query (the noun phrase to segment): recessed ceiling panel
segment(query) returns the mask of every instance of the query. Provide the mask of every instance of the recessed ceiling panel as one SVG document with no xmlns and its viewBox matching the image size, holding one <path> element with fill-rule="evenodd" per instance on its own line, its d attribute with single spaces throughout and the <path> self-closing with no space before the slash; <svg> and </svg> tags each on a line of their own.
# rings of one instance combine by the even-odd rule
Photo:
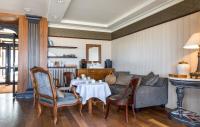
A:
<svg viewBox="0 0 200 127">
<path fill-rule="evenodd" d="M 140 6 L 145 3 L 153 0 L 72 0 L 70 6 L 63 19 L 82 22 L 90 22 L 102 24 L 107 24 L 118 18 L 122 15 L 139 6 Z"/>
</svg>

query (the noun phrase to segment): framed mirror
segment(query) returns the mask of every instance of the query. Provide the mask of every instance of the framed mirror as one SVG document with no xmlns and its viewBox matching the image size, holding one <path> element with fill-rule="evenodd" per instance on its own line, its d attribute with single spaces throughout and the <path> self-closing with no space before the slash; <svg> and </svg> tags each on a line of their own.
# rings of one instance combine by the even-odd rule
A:
<svg viewBox="0 0 200 127">
<path fill-rule="evenodd" d="M 88 63 L 95 62 L 101 63 L 101 45 L 91 44 L 86 44 L 86 59 Z"/>
</svg>

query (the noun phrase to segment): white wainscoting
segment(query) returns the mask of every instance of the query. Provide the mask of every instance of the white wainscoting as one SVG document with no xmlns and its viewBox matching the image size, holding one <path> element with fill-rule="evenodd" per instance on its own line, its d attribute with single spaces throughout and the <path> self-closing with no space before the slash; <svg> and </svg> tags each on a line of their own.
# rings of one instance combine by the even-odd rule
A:
<svg viewBox="0 0 200 127">
<path fill-rule="evenodd" d="M 197 52 L 195 51 L 183 49 L 183 47 L 189 37 L 194 33 L 200 31 L 200 12 L 178 19 L 156 26 L 133 34 L 117 39 L 112 41 L 112 58 L 114 66 L 117 70 L 125 71 L 129 71 L 136 74 L 146 74 L 152 71 L 161 76 L 167 77 L 169 73 L 175 73 L 177 64 L 180 60 L 184 60 L 190 63 L 193 71 L 195 70 L 197 62 Z M 193 111 L 200 113 L 200 90 L 191 89 L 187 89 L 184 100 L 184 107 Z M 172 108 L 176 108 L 176 97 L 175 88 L 169 84 L 169 91 L 168 102 L 167 107 Z"/>
</svg>

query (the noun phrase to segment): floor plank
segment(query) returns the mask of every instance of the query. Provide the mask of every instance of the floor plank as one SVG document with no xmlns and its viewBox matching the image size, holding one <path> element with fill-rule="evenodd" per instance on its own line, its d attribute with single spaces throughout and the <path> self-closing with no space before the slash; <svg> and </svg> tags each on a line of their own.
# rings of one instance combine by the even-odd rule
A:
<svg viewBox="0 0 200 127">
<path fill-rule="evenodd" d="M 85 105 L 83 108 L 83 116 L 80 116 L 78 109 L 78 107 L 73 107 L 61 109 L 58 112 L 58 124 L 56 125 L 53 124 L 53 117 L 52 112 L 50 108 L 42 107 L 42 113 L 40 117 L 38 117 L 36 109 L 33 106 L 33 100 L 17 100 L 12 98 L 12 94 L 0 94 L 0 127 L 134 127 L 186 127 L 183 125 L 175 122 L 168 119 L 167 111 L 164 109 L 159 107 L 149 108 L 145 108 L 140 111 L 136 113 L 135 119 L 130 109 L 129 114 L 129 120 L 128 125 L 125 121 L 124 114 L 124 110 L 120 110 L 118 113 L 116 107 L 111 107 L 111 111 L 109 115 L 107 120 L 104 119 L 104 114 L 101 106 L 94 106 L 93 114 L 89 114 Z"/>
</svg>

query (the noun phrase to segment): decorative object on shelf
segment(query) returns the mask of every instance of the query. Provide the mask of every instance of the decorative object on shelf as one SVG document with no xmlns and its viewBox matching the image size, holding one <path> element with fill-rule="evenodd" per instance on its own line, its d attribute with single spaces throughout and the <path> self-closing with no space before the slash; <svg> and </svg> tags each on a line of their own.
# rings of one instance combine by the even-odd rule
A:
<svg viewBox="0 0 200 127">
<path fill-rule="evenodd" d="M 57 46 L 49 45 L 48 48 L 63 48 L 74 49 L 79 47 L 67 46 Z"/>
<path fill-rule="evenodd" d="M 193 88 L 200 89 L 200 79 L 196 79 L 184 78 L 186 79 L 180 78 L 175 78 L 169 77 L 169 81 L 170 81 L 172 85 L 176 86 L 177 100 L 177 108 L 173 110 L 173 111 L 169 113 L 169 116 L 170 118 L 182 123 L 190 127 L 200 127 L 200 116 L 196 113 L 183 109 L 183 105 L 184 91 L 185 88 Z"/>
<path fill-rule="evenodd" d="M 196 72 L 191 73 L 190 76 L 200 77 L 200 72 L 199 74 L 200 70 L 200 33 L 194 33 L 189 39 L 186 44 L 185 44 L 183 48 L 188 49 L 198 49 L 199 50 L 198 53 L 198 62 Z"/>
<path fill-rule="evenodd" d="M 110 59 L 106 59 L 105 64 L 105 68 L 112 68 L 112 61 Z"/>
<path fill-rule="evenodd" d="M 76 58 L 78 57 L 74 54 L 67 54 L 69 55 L 63 54 L 63 57 L 68 58 Z"/>
<path fill-rule="evenodd" d="M 189 75 L 190 71 L 190 66 L 187 62 L 183 61 L 182 61 L 178 63 L 177 68 L 177 74 L 182 75 Z"/>
<path fill-rule="evenodd" d="M 48 58 L 76 58 L 78 57 L 74 57 L 62 56 L 48 56 Z"/>
<path fill-rule="evenodd" d="M 96 62 L 93 62 L 92 60 L 91 65 L 90 63 L 88 68 L 104 68 L 100 63 Z"/>
<path fill-rule="evenodd" d="M 87 63 L 86 59 L 81 59 L 80 64 L 80 68 L 87 68 Z"/>
<path fill-rule="evenodd" d="M 53 46 L 54 45 L 53 41 L 49 39 L 48 42 L 48 46 Z"/>
<path fill-rule="evenodd" d="M 55 61 L 54 63 L 54 67 L 59 67 L 60 66 L 60 62 L 59 61 Z"/>
</svg>

